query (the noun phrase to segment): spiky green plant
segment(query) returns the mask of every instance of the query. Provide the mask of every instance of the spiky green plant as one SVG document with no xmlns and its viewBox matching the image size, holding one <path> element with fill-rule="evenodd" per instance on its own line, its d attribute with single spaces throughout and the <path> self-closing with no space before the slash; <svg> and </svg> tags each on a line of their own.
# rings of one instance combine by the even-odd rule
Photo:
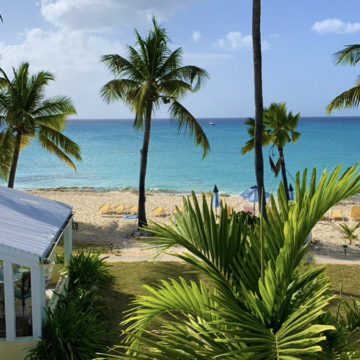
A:
<svg viewBox="0 0 360 360">
<path fill-rule="evenodd" d="M 68 116 L 77 113 L 70 99 L 66 97 L 45 98 L 46 87 L 56 78 L 50 73 L 44 71 L 31 75 L 29 71 L 29 63 L 23 63 L 17 69 L 13 69 L 13 76 L 11 80 L 4 70 L 0 68 L 0 176 L 8 180 L 8 187 L 14 187 L 15 180 L 20 152 L 36 138 L 42 147 L 59 158 L 76 171 L 73 159 L 81 160 L 80 150 L 79 146 L 64 134 Z"/>
<path fill-rule="evenodd" d="M 344 239 L 348 240 L 350 245 L 351 245 L 353 241 L 357 241 L 359 238 L 358 234 L 356 232 L 360 227 L 360 223 L 356 223 L 356 224 L 352 226 L 348 224 L 344 223 L 343 224 L 339 224 L 338 230 L 339 230 Z"/>
<path fill-rule="evenodd" d="M 245 217 L 228 218 L 226 208 L 222 206 L 219 222 L 204 197 L 201 205 L 193 194 L 192 199 L 186 199 L 184 212 L 177 215 L 174 224 L 169 225 L 152 223 L 148 228 L 154 236 L 149 242 L 161 251 L 166 251 L 174 246 L 182 245 L 188 252 L 175 255 L 204 273 L 212 280 L 213 288 L 201 283 L 188 283 L 183 279 L 162 281 L 160 286 L 146 286 L 150 294 L 138 298 L 124 322 L 126 339 L 123 346 L 126 354 L 113 355 L 120 359 L 248 359 L 281 360 L 310 359 L 322 351 L 321 345 L 326 339 L 326 331 L 336 330 L 333 325 L 324 323 L 321 317 L 332 299 L 328 280 L 324 275 L 324 267 L 304 266 L 303 259 L 307 252 L 306 239 L 314 226 L 330 208 L 340 201 L 360 192 L 360 177 L 357 166 L 347 169 L 342 175 L 340 166 L 332 173 L 324 172 L 318 180 L 315 169 L 309 179 L 306 170 L 302 177 L 297 173 L 296 182 L 297 201 L 289 207 L 283 184 L 279 189 L 277 202 L 273 197 L 268 208 L 268 221 L 261 221 L 254 226 L 248 224 Z M 156 330 L 149 330 L 150 324 Z"/>
<path fill-rule="evenodd" d="M 120 100 L 127 104 L 135 115 L 134 126 L 139 129 L 144 129 L 143 145 L 141 151 L 141 158 L 139 182 L 139 205 L 138 222 L 140 227 L 147 225 L 145 206 L 145 183 L 147 167 L 148 151 L 150 140 L 151 128 L 154 111 L 161 106 L 166 106 L 169 111 L 170 117 L 178 126 L 179 130 L 183 129 L 193 136 L 196 144 L 203 148 L 203 157 L 207 154 L 210 148 L 207 137 L 198 121 L 179 101 L 186 95 L 199 90 L 203 85 L 208 76 L 207 72 L 203 69 L 193 65 L 182 65 L 182 48 L 171 50 L 169 38 L 165 29 L 159 25 L 153 17 L 153 27 L 145 39 L 135 30 L 136 42 L 135 47 L 127 46 L 127 58 L 116 54 L 104 55 L 101 59 L 116 77 L 104 85 L 101 91 L 102 98 L 108 102 Z"/>
<path fill-rule="evenodd" d="M 106 325 L 103 320 L 101 311 L 98 310 L 98 302 L 97 295 L 90 291 L 81 292 L 77 291 L 75 297 L 70 294 L 65 295 L 59 295 L 59 300 L 55 310 L 46 309 L 46 319 L 43 324 L 42 332 L 42 336 L 36 346 L 29 350 L 26 360 L 86 360 L 94 358 L 97 352 L 106 350 Z"/>
<path fill-rule="evenodd" d="M 95 287 L 102 288 L 109 284 L 111 277 L 108 264 L 106 264 L 105 259 L 101 258 L 96 254 L 84 251 L 81 251 L 73 255 L 70 263 L 65 271 L 69 278 L 69 291 L 80 288 L 84 290 L 89 290 Z"/>
</svg>

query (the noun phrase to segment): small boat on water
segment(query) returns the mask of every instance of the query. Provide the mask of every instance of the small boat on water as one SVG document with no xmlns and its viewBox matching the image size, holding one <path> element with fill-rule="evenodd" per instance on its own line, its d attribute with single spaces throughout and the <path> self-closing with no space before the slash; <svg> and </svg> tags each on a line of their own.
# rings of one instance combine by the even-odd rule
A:
<svg viewBox="0 0 360 360">
<path fill-rule="evenodd" d="M 214 126 L 216 124 L 212 122 L 211 122 L 208 124 Z"/>
</svg>

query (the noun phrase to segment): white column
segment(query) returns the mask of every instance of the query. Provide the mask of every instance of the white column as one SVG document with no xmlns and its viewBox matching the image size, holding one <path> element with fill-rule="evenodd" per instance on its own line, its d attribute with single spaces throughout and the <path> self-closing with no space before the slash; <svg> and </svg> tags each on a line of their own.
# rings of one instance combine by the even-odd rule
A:
<svg viewBox="0 0 360 360">
<path fill-rule="evenodd" d="M 5 304 L 5 312 L 6 334 L 6 341 L 14 341 L 16 338 L 16 321 L 15 304 L 14 291 L 13 268 L 12 263 L 6 260 L 3 261 L 4 273 L 4 282 Z"/>
<path fill-rule="evenodd" d="M 32 307 L 32 311 L 33 333 L 33 338 L 36 339 L 40 337 L 42 333 L 42 323 L 45 316 L 46 297 L 45 290 L 45 279 L 43 266 L 39 262 L 39 265 L 31 269 L 31 285 Z"/>
<path fill-rule="evenodd" d="M 72 219 L 71 219 L 68 224 L 64 232 L 64 260 L 65 266 L 69 265 L 71 260 L 72 250 Z"/>
</svg>

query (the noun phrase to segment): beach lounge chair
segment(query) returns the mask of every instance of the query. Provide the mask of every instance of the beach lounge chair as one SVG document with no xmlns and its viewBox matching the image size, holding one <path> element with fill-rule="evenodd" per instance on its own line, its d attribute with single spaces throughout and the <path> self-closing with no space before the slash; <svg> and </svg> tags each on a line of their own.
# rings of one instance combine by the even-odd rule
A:
<svg viewBox="0 0 360 360">
<path fill-rule="evenodd" d="M 345 216 L 344 216 L 342 211 L 336 210 L 335 210 L 331 212 L 330 216 L 330 220 L 337 221 L 342 221 L 346 220 Z"/>
<path fill-rule="evenodd" d="M 360 221 L 360 206 L 353 206 L 351 210 L 351 219 L 356 221 Z"/>
<path fill-rule="evenodd" d="M 107 215 L 112 213 L 114 209 L 112 205 L 107 203 L 108 204 L 104 204 L 99 208 L 101 215 Z"/>
<path fill-rule="evenodd" d="M 129 208 L 126 211 L 127 214 L 134 215 L 138 215 L 138 206 L 133 206 Z"/>
<path fill-rule="evenodd" d="M 120 205 L 115 206 L 114 210 L 114 214 L 119 215 L 123 215 L 127 213 L 128 207 L 124 205 L 120 204 Z"/>
<path fill-rule="evenodd" d="M 163 217 L 169 215 L 169 212 L 166 207 L 158 207 L 153 210 L 153 215 L 157 217 Z"/>
</svg>

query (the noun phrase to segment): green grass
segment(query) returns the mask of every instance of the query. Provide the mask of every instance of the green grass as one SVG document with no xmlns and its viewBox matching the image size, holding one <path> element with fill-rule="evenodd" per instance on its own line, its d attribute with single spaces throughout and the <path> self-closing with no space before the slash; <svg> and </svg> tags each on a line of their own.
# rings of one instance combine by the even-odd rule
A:
<svg viewBox="0 0 360 360">
<path fill-rule="evenodd" d="M 143 295 L 147 293 L 143 287 L 144 283 L 150 285 L 158 283 L 163 279 L 183 277 L 188 280 L 198 281 L 200 279 L 208 281 L 189 265 L 176 262 L 139 262 L 135 263 L 115 263 L 110 266 L 110 271 L 114 279 L 110 288 L 104 290 L 104 294 L 106 313 L 109 329 L 109 341 L 113 344 L 119 344 L 120 340 L 119 336 L 121 331 L 119 324 L 123 317 L 123 312 L 127 310 L 131 307 L 131 301 L 135 299 L 137 295 Z M 360 300 L 360 267 L 355 266 L 333 265 L 329 265 L 326 271 L 330 279 L 334 293 L 339 295 L 342 288 L 342 297 L 346 299 L 354 298 Z M 336 302 L 331 307 L 331 311 L 336 311 Z"/>
</svg>

